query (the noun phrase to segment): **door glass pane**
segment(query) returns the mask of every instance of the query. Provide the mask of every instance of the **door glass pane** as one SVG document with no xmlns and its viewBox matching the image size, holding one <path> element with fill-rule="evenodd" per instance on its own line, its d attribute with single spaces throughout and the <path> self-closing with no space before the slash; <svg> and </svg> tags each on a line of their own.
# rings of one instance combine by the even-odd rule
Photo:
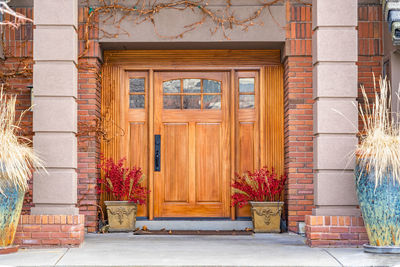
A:
<svg viewBox="0 0 400 267">
<path fill-rule="evenodd" d="M 240 95 L 239 98 L 239 108 L 241 109 L 245 109 L 254 108 L 255 98 L 255 96 L 253 95 Z"/>
<path fill-rule="evenodd" d="M 183 92 L 186 93 L 200 93 L 201 91 L 201 80 L 199 79 L 184 79 L 183 82 Z"/>
<path fill-rule="evenodd" d="M 139 92 L 144 92 L 145 90 L 145 79 L 143 78 L 134 78 L 129 80 L 129 89 L 130 93 Z"/>
<path fill-rule="evenodd" d="M 203 98 L 203 109 L 221 109 L 221 96 L 219 95 L 204 95 Z"/>
<path fill-rule="evenodd" d="M 164 95 L 163 99 L 163 103 L 164 109 L 181 109 L 181 97 L 178 95 Z"/>
<path fill-rule="evenodd" d="M 183 96 L 183 108 L 186 109 L 200 109 L 201 107 L 201 99 L 200 95 L 191 95 L 187 96 Z"/>
<path fill-rule="evenodd" d="M 254 78 L 239 78 L 239 92 L 243 93 L 254 92 Z"/>
<path fill-rule="evenodd" d="M 145 96 L 143 95 L 130 95 L 129 98 L 129 108 L 132 109 L 143 109 L 145 106 Z"/>
<path fill-rule="evenodd" d="M 169 80 L 171 81 L 167 81 L 163 82 L 163 92 L 166 93 L 179 93 L 180 91 L 181 84 L 180 80 Z"/>
<path fill-rule="evenodd" d="M 221 91 L 221 83 L 217 81 L 211 80 L 203 80 L 203 92 L 206 93 L 220 93 Z"/>
</svg>

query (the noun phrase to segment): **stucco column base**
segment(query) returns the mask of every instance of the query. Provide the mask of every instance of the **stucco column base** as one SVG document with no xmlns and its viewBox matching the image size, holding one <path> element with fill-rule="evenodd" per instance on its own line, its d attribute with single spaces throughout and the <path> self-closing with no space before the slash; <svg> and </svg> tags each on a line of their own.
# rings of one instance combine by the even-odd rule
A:
<svg viewBox="0 0 400 267">
<path fill-rule="evenodd" d="M 358 216 L 325 216 L 322 215 L 318 216 L 306 216 L 306 244 L 312 247 L 360 247 L 369 242 L 367 234 L 362 217 Z"/>
<path fill-rule="evenodd" d="M 322 207 L 318 207 L 312 210 L 313 215 L 318 216 L 354 216 L 358 217 L 361 216 L 361 212 L 359 208 L 356 206 L 348 206 L 350 207 L 342 206 L 334 206 L 330 207 L 328 206 L 324 206 Z"/>
<path fill-rule="evenodd" d="M 85 219 L 85 215 L 34 215 L 21 215 L 19 221 L 15 238 L 14 243 L 25 248 L 66 247 L 79 247 L 84 242 L 85 232 L 84 227 Z"/>
<path fill-rule="evenodd" d="M 79 209 L 73 205 L 62 205 L 42 204 L 36 204 L 34 205 L 36 206 L 31 208 L 31 214 L 34 215 L 78 215 L 79 213 Z"/>
</svg>

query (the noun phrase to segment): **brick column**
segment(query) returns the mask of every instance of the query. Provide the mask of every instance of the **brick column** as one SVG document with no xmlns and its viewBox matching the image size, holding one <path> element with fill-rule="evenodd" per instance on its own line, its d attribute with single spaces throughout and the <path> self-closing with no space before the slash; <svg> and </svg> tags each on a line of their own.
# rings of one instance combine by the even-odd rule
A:
<svg viewBox="0 0 400 267">
<path fill-rule="evenodd" d="M 313 28 L 314 32 L 313 39 L 313 80 L 314 112 L 314 174 L 315 208 L 312 214 L 320 216 L 343 215 L 359 215 L 354 186 L 354 158 L 353 154 L 357 141 L 356 135 L 358 122 L 357 107 L 357 50 L 357 0 L 313 0 Z"/>
<path fill-rule="evenodd" d="M 285 202 L 287 209 L 288 227 L 290 231 L 298 232 L 298 223 L 305 221 L 305 216 L 311 215 L 314 202 L 313 181 L 313 122 L 312 75 L 312 56 L 311 58 L 312 36 L 311 7 L 299 4 L 291 4 L 288 0 L 287 5 L 287 31 L 284 55 L 285 78 L 284 83 L 285 89 L 285 166 L 288 177 Z"/>
<path fill-rule="evenodd" d="M 36 27 L 34 31 L 34 68 L 33 87 L 34 99 L 33 126 L 34 136 L 33 141 L 35 150 L 44 160 L 48 174 L 38 172 L 34 173 L 33 192 L 33 201 L 35 205 L 32 209 L 32 214 L 79 214 L 76 207 L 77 197 L 77 141 L 76 137 L 77 127 L 77 105 L 76 101 L 77 93 L 77 22 L 78 4 L 77 0 L 34 0 L 34 17 Z"/>
</svg>

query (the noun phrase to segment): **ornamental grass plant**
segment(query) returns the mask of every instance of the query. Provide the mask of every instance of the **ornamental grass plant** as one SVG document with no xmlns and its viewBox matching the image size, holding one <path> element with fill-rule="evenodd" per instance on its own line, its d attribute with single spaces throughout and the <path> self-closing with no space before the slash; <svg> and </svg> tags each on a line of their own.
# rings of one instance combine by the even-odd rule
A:
<svg viewBox="0 0 400 267">
<path fill-rule="evenodd" d="M 12 246 L 15 236 L 23 203 L 25 193 L 28 188 L 28 182 L 31 177 L 34 169 L 43 168 L 42 162 L 32 149 L 30 140 L 18 135 L 19 127 L 24 111 L 16 121 L 16 95 L 5 95 L 3 84 L 0 89 L 0 249 Z"/>
<path fill-rule="evenodd" d="M 359 176 L 372 168 L 374 170 L 375 188 L 384 182 L 385 177 L 392 177 L 394 182 L 400 183 L 400 130 L 398 121 L 399 113 L 392 113 L 391 96 L 391 92 L 388 80 L 380 78 L 379 83 L 380 90 L 377 92 L 375 77 L 374 78 L 374 102 L 370 103 L 369 99 L 364 87 L 361 85 L 361 90 L 365 104 L 359 104 L 359 113 L 363 123 L 363 129 L 360 133 L 360 141 L 356 149 L 357 162 L 362 170 Z"/>
<path fill-rule="evenodd" d="M 363 87 L 361 89 L 364 100 L 364 104 L 359 106 L 359 111 L 364 127 L 360 133 L 360 141 L 356 150 L 356 157 L 357 163 L 355 167 L 356 189 L 360 207 L 369 241 L 367 248 L 375 252 L 382 251 L 381 248 L 385 249 L 400 248 L 400 134 L 400 130 L 398 120 L 399 116 L 399 112 L 392 112 L 392 105 L 391 92 L 388 80 L 380 78 L 379 83 L 379 93 L 374 86 L 375 92 L 373 103 L 369 102 L 368 96 Z"/>
<path fill-rule="evenodd" d="M 20 128 L 19 126 L 25 111 L 16 119 L 16 95 L 8 95 L 3 91 L 3 84 L 0 89 L 0 194 L 4 194 L 4 189 L 7 187 L 14 187 L 24 192 L 28 189 L 28 182 L 32 175 L 33 169 L 44 169 L 42 160 L 34 153 L 30 140 L 24 137 L 19 136 L 17 132 Z"/>
</svg>

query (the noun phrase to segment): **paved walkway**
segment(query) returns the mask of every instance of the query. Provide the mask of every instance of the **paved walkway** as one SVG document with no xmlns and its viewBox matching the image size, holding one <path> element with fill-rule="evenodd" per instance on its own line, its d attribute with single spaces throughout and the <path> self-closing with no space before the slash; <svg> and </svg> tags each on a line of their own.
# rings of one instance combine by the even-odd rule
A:
<svg viewBox="0 0 400 267">
<path fill-rule="evenodd" d="M 332 249 L 310 248 L 304 244 L 304 238 L 293 234 L 259 234 L 252 236 L 134 236 L 130 234 L 106 234 L 102 235 L 88 234 L 82 248 L 60 249 L 30 249 L 20 250 L 17 254 L 0 255 L 0 266 L 393 266 L 400 265 L 400 256 L 390 255 L 377 255 L 364 253 L 362 249 Z"/>
</svg>

